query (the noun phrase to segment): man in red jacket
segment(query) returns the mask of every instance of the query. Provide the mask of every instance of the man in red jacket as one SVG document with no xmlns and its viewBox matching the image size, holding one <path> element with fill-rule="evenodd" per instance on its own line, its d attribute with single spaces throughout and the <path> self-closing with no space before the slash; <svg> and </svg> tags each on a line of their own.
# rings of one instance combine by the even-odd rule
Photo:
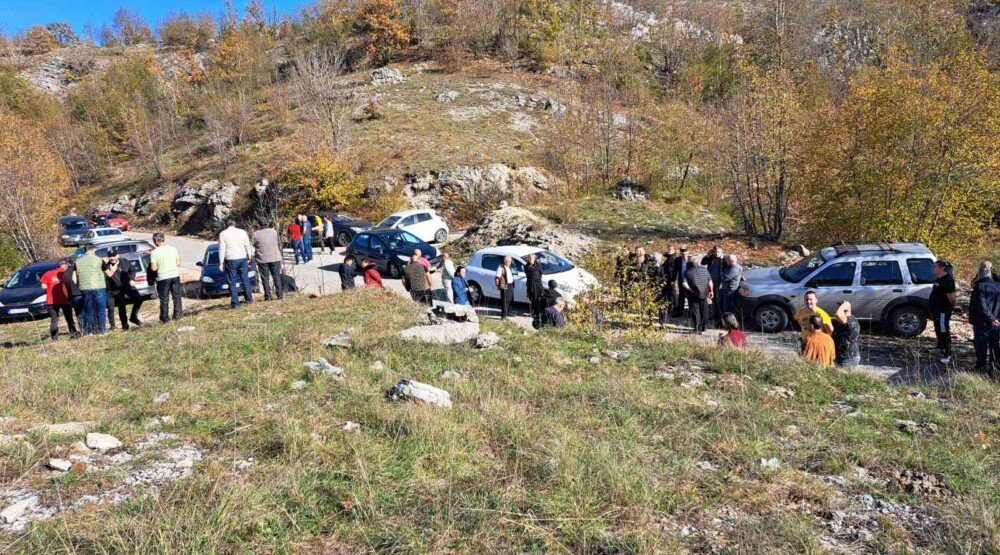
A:
<svg viewBox="0 0 1000 555">
<path fill-rule="evenodd" d="M 52 340 L 56 340 L 59 334 L 58 325 L 59 313 L 62 312 L 69 332 L 73 337 L 78 334 L 74 319 L 72 304 L 69 298 L 65 282 L 65 273 L 69 263 L 65 258 L 58 262 L 57 267 L 43 274 L 41 281 L 41 286 L 46 292 L 46 302 L 50 318 L 50 335 Z"/>
</svg>

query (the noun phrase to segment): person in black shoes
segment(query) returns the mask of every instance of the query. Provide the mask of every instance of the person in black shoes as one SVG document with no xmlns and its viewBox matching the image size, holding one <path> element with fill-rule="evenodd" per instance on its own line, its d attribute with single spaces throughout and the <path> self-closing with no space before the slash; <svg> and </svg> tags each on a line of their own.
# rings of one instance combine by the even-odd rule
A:
<svg viewBox="0 0 1000 555">
<path fill-rule="evenodd" d="M 951 263 L 939 260 L 934 263 L 932 270 L 936 279 L 930 295 L 930 305 L 931 313 L 934 319 L 934 327 L 937 340 L 936 348 L 930 350 L 931 354 L 942 356 L 941 364 L 949 364 L 952 351 L 951 322 L 952 314 L 957 302 L 956 286 L 952 271 Z"/>
<path fill-rule="evenodd" d="M 135 286 L 136 273 L 130 262 L 122 260 L 119 253 L 115 250 L 110 250 L 103 268 L 106 277 L 107 295 L 107 307 L 108 329 L 115 329 L 115 310 L 116 306 L 122 330 L 128 330 L 130 322 L 137 325 L 141 324 L 138 315 L 143 300 Z M 126 306 L 130 302 L 132 306 L 130 317 L 126 319 Z"/>
</svg>

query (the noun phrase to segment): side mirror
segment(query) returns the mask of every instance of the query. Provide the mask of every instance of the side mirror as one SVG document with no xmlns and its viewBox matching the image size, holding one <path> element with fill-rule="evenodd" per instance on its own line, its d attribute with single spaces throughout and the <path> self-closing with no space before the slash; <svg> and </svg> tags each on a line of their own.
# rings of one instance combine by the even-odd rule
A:
<svg viewBox="0 0 1000 555">
<path fill-rule="evenodd" d="M 200 267 L 204 267 L 204 262 L 202 261 L 198 261 L 197 263 L 196 261 L 196 266 Z"/>
</svg>

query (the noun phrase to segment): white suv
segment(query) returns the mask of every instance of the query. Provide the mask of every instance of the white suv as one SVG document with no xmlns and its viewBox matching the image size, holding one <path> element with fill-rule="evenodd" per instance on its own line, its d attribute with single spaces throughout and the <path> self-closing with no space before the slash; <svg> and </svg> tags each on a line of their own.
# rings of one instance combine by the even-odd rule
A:
<svg viewBox="0 0 1000 555">
<path fill-rule="evenodd" d="M 450 231 L 447 222 L 433 210 L 429 209 L 420 209 L 399 212 L 392 214 L 377 224 L 375 228 L 385 228 L 406 230 L 421 240 L 430 243 L 443 243 L 447 238 Z"/>
</svg>

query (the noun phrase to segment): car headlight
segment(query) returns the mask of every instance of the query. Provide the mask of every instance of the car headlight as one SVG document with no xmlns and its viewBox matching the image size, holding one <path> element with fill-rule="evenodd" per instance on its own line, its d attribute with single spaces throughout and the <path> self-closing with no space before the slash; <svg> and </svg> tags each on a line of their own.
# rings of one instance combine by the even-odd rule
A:
<svg viewBox="0 0 1000 555">
<path fill-rule="evenodd" d="M 39 304 L 46 303 L 48 297 L 44 294 L 33 300 L 31 304 Z"/>
<path fill-rule="evenodd" d="M 214 279 L 208 276 L 204 276 L 201 278 L 201 282 L 210 284 L 214 283 Z"/>
<path fill-rule="evenodd" d="M 360 226 L 351 226 L 350 229 L 355 232 L 362 231 L 364 228 Z"/>
</svg>

